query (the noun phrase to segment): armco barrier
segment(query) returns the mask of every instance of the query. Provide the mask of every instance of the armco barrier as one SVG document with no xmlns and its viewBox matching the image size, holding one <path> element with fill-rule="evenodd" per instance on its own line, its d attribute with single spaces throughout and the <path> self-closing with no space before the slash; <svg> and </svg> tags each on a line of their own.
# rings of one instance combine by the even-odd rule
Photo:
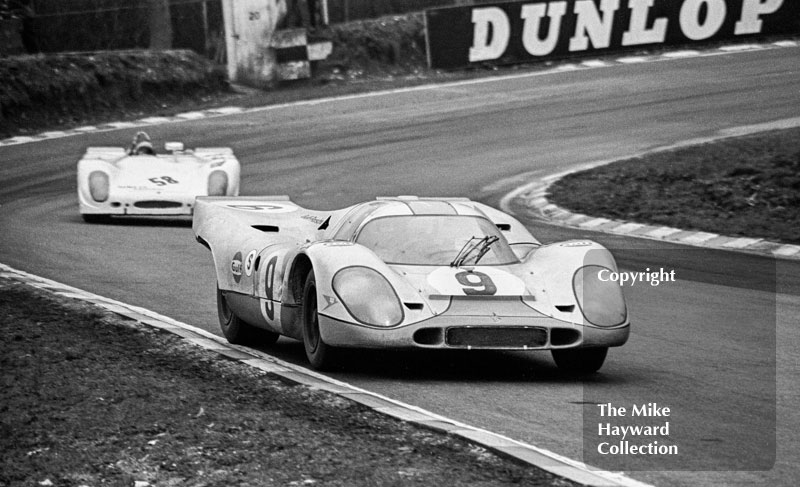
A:
<svg viewBox="0 0 800 487">
<path fill-rule="evenodd" d="M 530 0 L 429 9 L 425 11 L 428 63 L 433 68 L 453 69 L 478 64 L 508 64 L 529 62 L 546 58 L 550 59 L 666 45 L 682 45 L 775 35 L 788 35 L 800 33 L 800 1 L 794 0 Z"/>
</svg>

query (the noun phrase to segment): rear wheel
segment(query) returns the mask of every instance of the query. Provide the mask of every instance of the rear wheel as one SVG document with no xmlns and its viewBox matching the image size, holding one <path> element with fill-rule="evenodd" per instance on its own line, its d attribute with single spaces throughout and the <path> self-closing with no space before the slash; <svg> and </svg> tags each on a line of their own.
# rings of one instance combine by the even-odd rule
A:
<svg viewBox="0 0 800 487">
<path fill-rule="evenodd" d="M 226 339 L 231 343 L 245 345 L 270 345 L 276 342 L 279 337 L 277 333 L 255 327 L 247 323 L 236 316 L 230 307 L 223 292 L 217 286 L 217 299 L 218 315 L 221 329 Z"/>
<path fill-rule="evenodd" d="M 566 349 L 552 350 L 552 355 L 559 369 L 570 374 L 581 375 L 587 375 L 598 371 L 602 366 L 607 355 L 608 347 L 597 347 L 595 348 L 586 348 Z"/>
<path fill-rule="evenodd" d="M 311 270 L 306 278 L 303 295 L 302 310 L 303 340 L 306 355 L 313 368 L 320 370 L 332 368 L 336 362 L 336 350 L 332 347 L 324 343 L 320 334 L 317 300 L 316 282 L 313 270 Z"/>
</svg>

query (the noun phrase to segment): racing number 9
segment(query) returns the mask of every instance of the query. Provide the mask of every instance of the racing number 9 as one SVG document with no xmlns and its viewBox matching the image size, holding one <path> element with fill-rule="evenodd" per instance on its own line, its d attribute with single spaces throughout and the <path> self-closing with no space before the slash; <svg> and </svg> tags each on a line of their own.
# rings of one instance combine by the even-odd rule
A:
<svg viewBox="0 0 800 487">
<path fill-rule="evenodd" d="M 498 289 L 489 276 L 483 273 L 475 271 L 470 272 L 466 271 L 463 271 L 455 274 L 455 277 L 460 284 L 464 286 L 463 291 L 465 295 L 495 295 Z M 477 278 L 478 282 L 474 282 L 475 278 Z"/>
<path fill-rule="evenodd" d="M 265 306 L 268 319 L 273 320 L 274 318 L 274 304 L 273 300 L 274 296 L 274 290 L 273 283 L 278 256 L 274 256 L 268 263 L 265 269 L 265 287 L 266 301 Z"/>
</svg>

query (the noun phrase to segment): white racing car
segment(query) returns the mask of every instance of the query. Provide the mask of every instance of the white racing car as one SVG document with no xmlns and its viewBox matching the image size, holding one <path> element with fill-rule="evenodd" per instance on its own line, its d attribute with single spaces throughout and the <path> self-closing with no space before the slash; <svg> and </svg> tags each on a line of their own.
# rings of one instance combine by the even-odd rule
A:
<svg viewBox="0 0 800 487">
<path fill-rule="evenodd" d="M 608 348 L 625 344 L 631 326 L 620 284 L 599 278 L 601 272 L 618 270 L 610 252 L 595 242 L 580 240 L 541 245 L 518 220 L 487 205 L 461 198 L 386 197 L 334 211 L 310 211 L 291 202 L 288 197 L 274 197 L 198 198 L 192 225 L 198 241 L 210 249 L 216 269 L 218 314 L 223 334 L 232 343 L 266 345 L 283 335 L 303 341 L 309 362 L 318 369 L 333 365 L 339 347 L 373 348 L 523 350 L 551 350 L 558 367 L 572 373 L 591 373 L 602 367 Z"/>
<path fill-rule="evenodd" d="M 235 196 L 239 194 L 240 174 L 240 165 L 230 148 L 201 148 L 186 150 L 181 142 L 166 142 L 165 153 L 156 153 L 146 133 L 138 132 L 129 148 L 117 147 L 89 147 L 79 162 L 77 172 L 79 208 L 83 219 L 88 222 L 105 222 L 113 215 L 166 216 L 189 215 L 193 213 L 196 196 Z"/>
</svg>

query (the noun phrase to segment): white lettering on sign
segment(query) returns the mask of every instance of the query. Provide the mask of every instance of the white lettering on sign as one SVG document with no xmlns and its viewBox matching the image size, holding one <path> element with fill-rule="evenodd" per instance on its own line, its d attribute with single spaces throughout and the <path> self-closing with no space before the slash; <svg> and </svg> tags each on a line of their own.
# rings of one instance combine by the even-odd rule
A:
<svg viewBox="0 0 800 487">
<path fill-rule="evenodd" d="M 521 12 L 521 17 L 524 22 L 522 38 L 524 47 L 529 54 L 536 56 L 544 56 L 550 54 L 554 49 L 558 41 L 562 19 L 567 10 L 567 3 L 562 1 L 546 3 L 528 4 L 523 6 Z M 546 39 L 542 39 L 540 35 L 541 21 L 546 14 L 549 19 L 549 26 Z"/>
<path fill-rule="evenodd" d="M 474 26 L 473 46 L 469 49 L 469 62 L 475 62 L 496 59 L 503 55 L 508 45 L 510 37 L 510 23 L 508 18 L 501 8 L 493 7 L 481 8 L 472 10 L 472 22 Z"/>
<path fill-rule="evenodd" d="M 647 29 L 647 24 L 649 12 L 653 5 L 655 0 L 629 0 L 628 4 L 631 11 L 631 16 L 628 29 L 623 35 L 622 42 L 622 46 L 627 46 L 654 43 L 663 43 L 665 39 L 668 19 L 664 18 L 655 19 L 652 28 Z"/>
<path fill-rule="evenodd" d="M 520 10 L 522 32 L 512 34 L 521 36 L 522 46 L 530 56 L 546 56 L 555 51 L 564 34 L 568 39 L 568 50 L 572 52 L 611 48 L 615 20 L 626 17 L 626 12 L 619 12 L 621 0 L 576 0 L 571 13 L 575 16 L 575 28 L 573 33 L 562 32 L 563 21 L 568 12 L 569 3 L 564 0 L 523 4 Z M 627 29 L 622 32 L 621 46 L 628 46 L 665 43 L 669 22 L 677 20 L 682 33 L 687 39 L 697 41 L 705 40 L 717 34 L 725 22 L 728 11 L 726 0 L 682 0 L 677 19 L 664 17 L 651 18 L 651 13 L 657 1 L 664 2 L 669 0 L 628 0 Z M 498 7 L 482 7 L 471 10 L 471 19 L 473 26 L 473 41 L 469 51 L 469 63 L 494 60 L 504 56 L 512 37 L 511 22 L 506 11 Z M 735 24 L 735 35 L 756 34 L 761 32 L 763 25 L 762 17 L 776 12 L 784 5 L 784 0 L 742 0 L 741 18 Z"/>
<path fill-rule="evenodd" d="M 600 6 L 602 13 L 602 19 L 593 0 L 580 0 L 575 3 L 574 10 L 577 15 L 575 32 L 569 44 L 569 51 L 580 51 L 587 50 L 590 39 L 594 48 L 608 48 L 610 44 L 614 15 L 619 6 L 619 0 L 602 0 Z"/>
<path fill-rule="evenodd" d="M 725 0 L 685 0 L 681 8 L 679 16 L 679 21 L 682 32 L 688 38 L 692 40 L 705 40 L 716 34 L 724 22 L 726 17 L 727 9 Z M 704 22 L 701 23 L 701 8 L 705 5 L 707 11 L 705 17 Z"/>
<path fill-rule="evenodd" d="M 762 26 L 761 15 L 770 14 L 775 12 L 783 5 L 783 0 L 744 0 L 741 18 L 735 25 L 734 35 L 740 35 L 760 33 Z"/>
</svg>

